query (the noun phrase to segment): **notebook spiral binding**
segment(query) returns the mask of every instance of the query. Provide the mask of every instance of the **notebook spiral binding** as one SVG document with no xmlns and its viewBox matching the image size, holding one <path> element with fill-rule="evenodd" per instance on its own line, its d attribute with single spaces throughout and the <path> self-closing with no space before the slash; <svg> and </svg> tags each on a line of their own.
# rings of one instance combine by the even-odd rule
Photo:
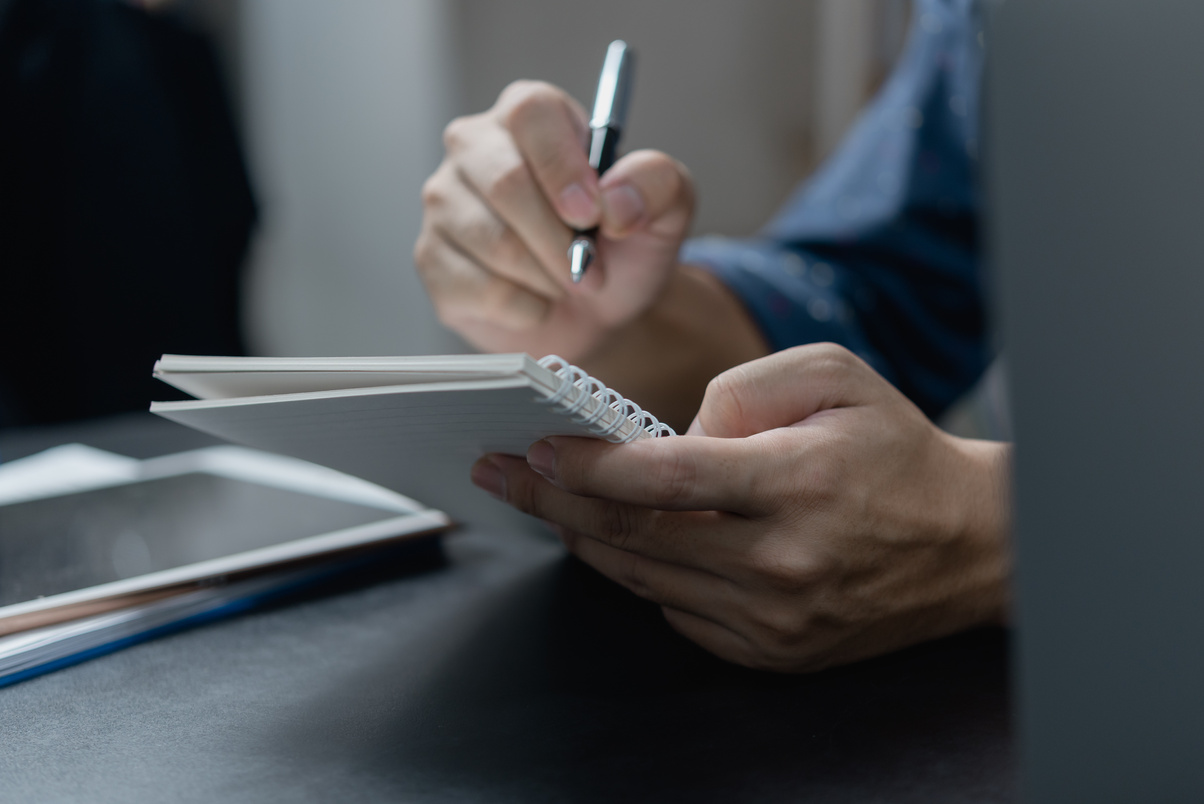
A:
<svg viewBox="0 0 1204 804">
<path fill-rule="evenodd" d="M 550 397 L 538 400 L 549 405 L 561 404 L 563 411 L 576 421 L 586 425 L 599 437 L 619 443 L 625 443 L 635 440 L 641 431 L 653 437 L 676 436 L 675 431 L 634 402 L 624 397 L 578 367 L 555 355 L 549 355 L 538 360 L 539 365 L 555 373 L 562 380 L 558 390 Z M 626 420 L 636 424 L 638 428 L 625 437 L 618 437 L 618 433 Z M 609 425 L 602 422 L 607 410 L 613 410 L 619 414 Z M 591 398 L 603 403 L 591 412 L 584 411 Z"/>
</svg>

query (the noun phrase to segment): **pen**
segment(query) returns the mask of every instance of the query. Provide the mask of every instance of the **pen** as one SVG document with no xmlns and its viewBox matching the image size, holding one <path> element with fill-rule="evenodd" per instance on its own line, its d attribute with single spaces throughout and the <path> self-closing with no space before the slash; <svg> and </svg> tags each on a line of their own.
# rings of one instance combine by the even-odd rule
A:
<svg viewBox="0 0 1204 804">
<path fill-rule="evenodd" d="M 609 45 L 600 76 L 589 126 L 591 131 L 588 153 L 589 164 L 600 176 L 614 164 L 618 143 L 626 118 L 631 89 L 634 53 L 623 40 L 615 40 Z M 571 265 L 572 280 L 575 284 L 581 281 L 586 270 L 596 257 L 597 250 L 596 241 L 598 227 L 583 231 L 578 230 L 568 252 Z"/>
</svg>

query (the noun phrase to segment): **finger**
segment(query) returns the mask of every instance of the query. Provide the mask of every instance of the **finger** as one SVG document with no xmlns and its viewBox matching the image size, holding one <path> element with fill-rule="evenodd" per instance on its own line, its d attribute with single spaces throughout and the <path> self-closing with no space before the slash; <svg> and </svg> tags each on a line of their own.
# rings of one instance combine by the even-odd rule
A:
<svg viewBox="0 0 1204 804">
<path fill-rule="evenodd" d="M 557 486 L 571 493 L 668 511 L 725 511 L 752 517 L 768 516 L 781 505 L 770 492 L 778 484 L 775 458 L 763 449 L 755 451 L 743 440 L 708 438 L 668 438 L 646 439 L 626 444 L 613 444 L 593 438 L 551 437 L 532 444 L 527 456 L 529 465 Z"/>
<path fill-rule="evenodd" d="M 444 163 L 424 188 L 423 197 L 429 220 L 445 238 L 484 267 L 549 300 L 561 300 L 565 294 L 564 288 L 550 276 L 520 237 L 462 181 L 458 173 L 450 163 Z"/>
<path fill-rule="evenodd" d="M 709 652 L 723 659 L 748 667 L 757 667 L 756 652 L 750 642 L 737 632 L 713 621 L 685 611 L 666 606 L 661 608 L 666 620 L 673 629 Z"/>
<path fill-rule="evenodd" d="M 614 239 L 621 239 L 637 229 L 645 229 L 670 238 L 680 235 L 688 225 L 692 217 L 695 201 L 693 182 L 688 170 L 678 161 L 659 151 L 643 150 L 630 153 L 619 160 L 600 180 L 603 207 L 601 229 L 604 236 Z"/>
<path fill-rule="evenodd" d="M 710 573 L 646 557 L 639 554 L 621 550 L 584 535 L 561 528 L 559 534 L 566 547 L 575 555 L 608 578 L 623 586 L 638 596 L 656 603 L 689 612 L 717 623 L 722 623 L 723 613 L 737 610 L 732 600 L 733 590 L 730 582 Z"/>
<path fill-rule="evenodd" d="M 740 438 L 797 423 L 822 410 L 868 404 L 896 391 L 877 373 L 849 350 L 835 344 L 823 343 L 791 348 L 735 367 L 714 378 L 708 385 L 701 408 L 687 433 L 722 438 Z"/>
<path fill-rule="evenodd" d="M 586 130 L 583 110 L 562 90 L 544 82 L 521 81 L 510 85 L 501 95 L 497 108 L 503 124 L 510 132 L 537 183 L 563 221 L 573 227 L 587 229 L 597 224 L 600 211 L 599 191 L 596 173 L 590 166 L 585 148 Z"/>
<path fill-rule="evenodd" d="M 573 230 L 560 218 L 539 186 L 509 132 L 490 116 L 479 116 L 455 120 L 444 133 L 448 151 L 462 181 L 516 233 L 550 276 L 565 285 L 571 284 L 567 252 L 574 236 Z"/>
<path fill-rule="evenodd" d="M 546 299 L 515 283 L 491 273 L 453 245 L 437 230 L 429 228 L 420 235 L 415 251 L 415 262 L 441 321 L 451 328 L 482 320 L 511 331 L 520 331 L 539 325 L 548 315 L 550 304 Z"/>
<path fill-rule="evenodd" d="M 513 506 L 537 518 L 552 522 L 616 548 L 651 558 L 720 575 L 739 560 L 738 547 L 748 540 L 741 528 L 748 525 L 745 520 L 714 512 L 664 512 L 607 500 L 577 496 L 557 488 L 535 472 L 521 458 L 494 454 L 479 460 L 472 469 L 472 482 Z"/>
</svg>

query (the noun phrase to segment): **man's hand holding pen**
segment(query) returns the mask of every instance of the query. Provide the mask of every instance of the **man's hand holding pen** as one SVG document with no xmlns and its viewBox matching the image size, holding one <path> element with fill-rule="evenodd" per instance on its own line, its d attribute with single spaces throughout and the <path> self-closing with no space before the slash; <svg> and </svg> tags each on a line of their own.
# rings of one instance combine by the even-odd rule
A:
<svg viewBox="0 0 1204 804">
<path fill-rule="evenodd" d="M 585 152 L 589 136 L 588 117 L 580 105 L 560 89 L 541 82 L 521 81 L 509 85 L 487 112 L 455 119 L 445 131 L 446 158 L 423 188 L 424 222 L 415 250 L 416 265 L 442 321 L 477 347 L 487 351 L 526 351 L 537 356 L 552 352 L 579 363 L 660 300 L 678 268 L 676 255 L 693 219 L 694 193 L 689 173 L 680 163 L 660 151 L 642 150 L 623 155 L 600 179 Z M 577 232 L 598 227 L 597 259 L 577 286 L 572 281 L 568 252 Z"/>
</svg>

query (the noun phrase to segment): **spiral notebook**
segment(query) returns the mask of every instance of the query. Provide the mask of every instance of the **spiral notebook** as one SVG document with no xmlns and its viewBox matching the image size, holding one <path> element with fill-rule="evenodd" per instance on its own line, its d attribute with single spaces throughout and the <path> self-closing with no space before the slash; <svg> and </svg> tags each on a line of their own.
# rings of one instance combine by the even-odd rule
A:
<svg viewBox="0 0 1204 804">
<path fill-rule="evenodd" d="M 507 508 L 470 484 L 469 469 L 477 457 L 490 452 L 524 455 L 532 442 L 551 435 L 589 436 L 619 442 L 674 435 L 673 430 L 636 404 L 557 356 L 538 359 L 520 354 L 336 358 L 248 358 L 165 355 L 155 364 L 154 376 L 198 399 L 151 403 L 152 413 L 236 443 L 300 458 L 361 477 L 448 513 L 453 519 L 478 523 L 495 521 Z"/>
</svg>

